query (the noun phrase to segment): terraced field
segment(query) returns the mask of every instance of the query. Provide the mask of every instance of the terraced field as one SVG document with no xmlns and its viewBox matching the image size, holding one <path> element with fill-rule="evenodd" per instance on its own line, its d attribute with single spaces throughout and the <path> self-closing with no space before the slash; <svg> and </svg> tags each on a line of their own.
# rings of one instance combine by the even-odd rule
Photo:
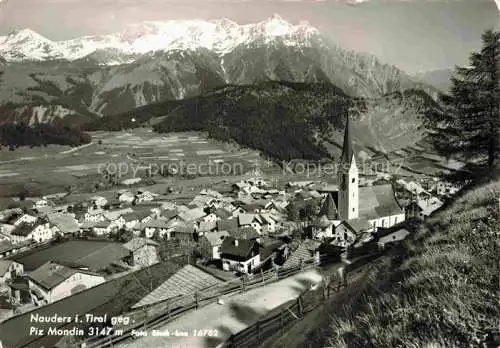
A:
<svg viewBox="0 0 500 348">
<path fill-rule="evenodd" d="M 183 133 L 157 134 L 148 129 L 136 129 L 126 132 L 92 132 L 92 143 L 76 148 L 52 145 L 47 147 L 21 148 L 14 151 L 1 150 L 0 155 L 0 190 L 7 185 L 22 185 L 31 184 L 47 188 L 56 186 L 60 189 L 78 182 L 92 176 L 101 175 L 104 169 L 128 168 L 125 173 L 122 169 L 122 180 L 142 173 L 153 164 L 157 168 L 162 165 L 169 165 L 181 162 L 185 164 L 197 167 L 211 164 L 213 169 L 210 173 L 218 173 L 216 165 L 228 164 L 236 168 L 250 169 L 263 161 L 258 152 L 246 149 L 241 149 L 229 144 L 217 142 L 207 138 L 206 134 L 200 133 Z"/>
</svg>

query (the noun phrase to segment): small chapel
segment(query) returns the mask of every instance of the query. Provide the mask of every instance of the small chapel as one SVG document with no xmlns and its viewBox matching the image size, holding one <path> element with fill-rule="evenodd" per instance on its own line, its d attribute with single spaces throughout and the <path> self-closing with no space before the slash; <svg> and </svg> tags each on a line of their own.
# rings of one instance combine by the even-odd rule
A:
<svg viewBox="0 0 500 348">
<path fill-rule="evenodd" d="M 390 227 L 405 220 L 405 213 L 397 203 L 391 184 L 383 185 L 359 187 L 359 175 L 353 143 L 351 126 L 349 118 L 347 118 L 344 135 L 342 153 L 337 174 L 338 191 L 328 193 L 322 205 L 318 219 L 313 227 L 313 235 L 315 239 L 333 239 L 332 244 L 341 247 L 347 247 L 366 233 L 376 232 L 378 227 Z"/>
</svg>

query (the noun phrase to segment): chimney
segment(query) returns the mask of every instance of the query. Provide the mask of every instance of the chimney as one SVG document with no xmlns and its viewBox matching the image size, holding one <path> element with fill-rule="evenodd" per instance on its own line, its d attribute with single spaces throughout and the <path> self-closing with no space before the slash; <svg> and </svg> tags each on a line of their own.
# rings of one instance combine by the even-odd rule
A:
<svg viewBox="0 0 500 348">
<path fill-rule="evenodd" d="M 238 246 L 238 241 L 236 238 L 234 241 L 234 246 Z"/>
</svg>

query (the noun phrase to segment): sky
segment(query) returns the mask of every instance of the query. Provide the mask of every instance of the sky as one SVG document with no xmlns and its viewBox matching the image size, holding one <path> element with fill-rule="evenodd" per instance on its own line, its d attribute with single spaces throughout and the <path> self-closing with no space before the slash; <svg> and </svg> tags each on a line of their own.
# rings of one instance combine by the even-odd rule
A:
<svg viewBox="0 0 500 348">
<path fill-rule="evenodd" d="M 393 64 L 410 73 L 445 68 L 466 64 L 470 51 L 480 48 L 480 35 L 486 28 L 500 28 L 500 0 L 0 0 L 0 35 L 5 35 L 16 29 L 29 28 L 53 40 L 61 40 L 86 35 L 103 34 L 122 30 L 126 25 L 148 20 L 191 19 L 217 19 L 225 17 L 242 24 L 261 21 L 277 13 L 284 19 L 293 23 L 305 20 L 345 48 L 374 54 L 384 62 Z"/>
</svg>

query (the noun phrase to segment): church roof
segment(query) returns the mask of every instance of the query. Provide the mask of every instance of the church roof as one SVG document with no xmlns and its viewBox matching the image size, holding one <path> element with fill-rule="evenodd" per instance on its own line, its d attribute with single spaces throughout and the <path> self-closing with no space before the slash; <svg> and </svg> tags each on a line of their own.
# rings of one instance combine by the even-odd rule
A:
<svg viewBox="0 0 500 348">
<path fill-rule="evenodd" d="M 334 221 L 337 217 L 337 207 L 333 199 L 332 194 L 328 193 L 320 211 L 320 216 L 326 215 L 325 216 L 329 219 Z"/>
<path fill-rule="evenodd" d="M 400 207 L 396 201 L 392 187 L 392 185 L 389 184 L 385 185 L 379 185 L 367 187 L 359 187 L 359 217 L 367 220 L 371 220 L 383 217 L 391 216 L 399 214 L 404 214 L 404 212 Z M 332 195 L 334 202 L 338 204 L 338 194 Z"/>
<path fill-rule="evenodd" d="M 390 216 L 404 213 L 396 201 L 391 184 L 387 185 L 379 185 L 367 187 L 359 187 L 359 207 L 360 217 L 370 220 L 382 217 Z"/>
<path fill-rule="evenodd" d="M 341 164 L 346 164 L 350 165 L 353 155 L 354 155 L 352 139 L 352 132 L 351 130 L 349 117 L 347 117 L 345 130 L 344 135 L 343 147 L 341 160 Z"/>
</svg>

